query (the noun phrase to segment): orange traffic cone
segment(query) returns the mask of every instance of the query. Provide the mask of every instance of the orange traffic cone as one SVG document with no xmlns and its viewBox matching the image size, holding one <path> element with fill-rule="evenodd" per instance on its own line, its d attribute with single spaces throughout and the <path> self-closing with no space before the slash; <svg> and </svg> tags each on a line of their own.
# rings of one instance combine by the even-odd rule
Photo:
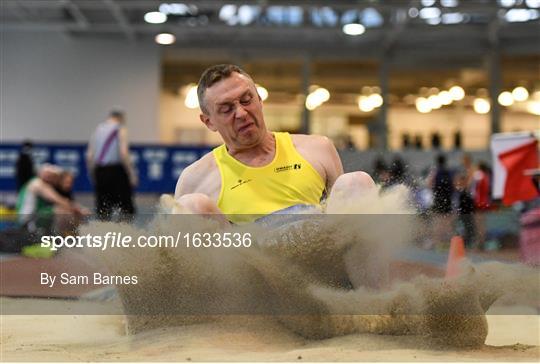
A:
<svg viewBox="0 0 540 364">
<path fill-rule="evenodd" d="M 448 279 L 455 277 L 459 274 L 459 266 L 461 262 L 465 257 L 465 251 L 464 242 L 461 236 L 455 236 L 451 239 L 451 243 L 448 258 L 445 278 Z"/>
</svg>

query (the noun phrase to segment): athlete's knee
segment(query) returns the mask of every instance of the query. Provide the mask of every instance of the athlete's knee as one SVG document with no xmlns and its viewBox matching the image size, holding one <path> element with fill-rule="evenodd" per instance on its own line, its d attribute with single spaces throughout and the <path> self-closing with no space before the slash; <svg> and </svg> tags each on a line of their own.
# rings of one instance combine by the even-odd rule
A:
<svg viewBox="0 0 540 364">
<path fill-rule="evenodd" d="M 353 172 L 349 173 L 356 182 L 357 185 L 361 186 L 361 188 L 373 188 L 376 186 L 374 181 L 371 176 L 367 173 L 362 171 L 356 171 L 358 172 Z"/>
<path fill-rule="evenodd" d="M 341 175 L 336 181 L 334 185 L 334 188 L 349 190 L 368 190 L 375 187 L 375 183 L 369 174 L 365 172 L 361 171 L 355 171 L 357 172 L 352 172 Z"/>
<path fill-rule="evenodd" d="M 220 212 L 216 205 L 207 195 L 200 193 L 192 193 L 190 194 L 186 194 L 178 198 L 177 201 L 181 206 L 187 209 L 191 212 L 197 214 L 212 214 Z"/>
</svg>

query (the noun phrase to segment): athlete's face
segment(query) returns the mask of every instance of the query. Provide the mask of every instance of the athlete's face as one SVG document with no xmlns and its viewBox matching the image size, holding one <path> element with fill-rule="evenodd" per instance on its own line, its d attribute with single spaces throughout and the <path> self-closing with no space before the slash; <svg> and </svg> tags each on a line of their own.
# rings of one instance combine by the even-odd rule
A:
<svg viewBox="0 0 540 364">
<path fill-rule="evenodd" d="M 229 78 L 223 79 L 206 90 L 204 99 L 207 113 L 203 113 L 199 116 L 209 129 L 219 133 L 228 147 L 239 148 L 247 148 L 255 146 L 262 141 L 266 131 L 262 109 L 262 101 L 257 93 L 255 85 L 251 79 L 241 74 L 234 72 Z"/>
</svg>

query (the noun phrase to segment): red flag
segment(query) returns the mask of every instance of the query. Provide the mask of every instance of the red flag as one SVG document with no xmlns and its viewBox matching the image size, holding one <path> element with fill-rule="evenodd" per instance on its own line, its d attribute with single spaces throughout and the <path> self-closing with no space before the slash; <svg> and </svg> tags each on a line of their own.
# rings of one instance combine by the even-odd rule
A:
<svg viewBox="0 0 540 364">
<path fill-rule="evenodd" d="M 499 158 L 503 166 L 506 168 L 507 174 L 504 191 L 503 202 L 506 205 L 510 205 L 515 202 L 520 201 L 525 201 L 533 199 L 539 196 L 539 193 L 535 186 L 531 176 L 524 175 L 525 170 L 530 169 L 537 168 L 539 164 L 538 157 L 538 143 L 535 139 L 535 141 L 525 144 L 500 154 Z"/>
</svg>

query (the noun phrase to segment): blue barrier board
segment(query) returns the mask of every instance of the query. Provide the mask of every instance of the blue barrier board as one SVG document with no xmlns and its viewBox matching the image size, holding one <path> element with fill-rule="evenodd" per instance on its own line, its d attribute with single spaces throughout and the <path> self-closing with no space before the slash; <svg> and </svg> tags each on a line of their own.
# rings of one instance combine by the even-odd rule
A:
<svg viewBox="0 0 540 364">
<path fill-rule="evenodd" d="M 130 145 L 130 154 L 139 178 L 139 184 L 136 191 L 154 193 L 174 193 L 177 180 L 182 170 L 212 149 L 207 147 L 182 147 L 155 145 L 136 145 Z M 33 160 L 36 168 L 45 163 L 54 164 L 72 172 L 75 176 L 74 187 L 74 192 L 88 192 L 93 190 L 88 174 L 85 161 L 86 144 L 34 144 L 32 152 Z M 21 144 L 13 144 L 1 143 L 0 148 L 0 191 L 15 191 L 16 187 L 15 176 L 15 166 L 21 148 Z"/>
</svg>

